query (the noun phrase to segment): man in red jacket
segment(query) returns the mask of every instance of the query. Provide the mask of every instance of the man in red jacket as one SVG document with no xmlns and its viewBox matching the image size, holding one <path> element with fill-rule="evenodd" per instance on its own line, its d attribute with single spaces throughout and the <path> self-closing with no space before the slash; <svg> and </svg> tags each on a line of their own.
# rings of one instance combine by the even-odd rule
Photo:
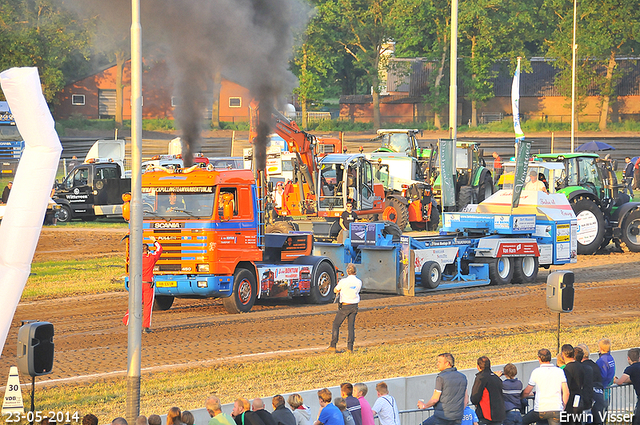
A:
<svg viewBox="0 0 640 425">
<path fill-rule="evenodd" d="M 151 324 L 151 318 L 153 306 L 155 287 L 153 279 L 153 272 L 155 264 L 159 259 L 163 251 L 162 247 L 154 236 L 151 236 L 151 241 L 153 242 L 155 250 L 152 254 L 148 245 L 143 243 L 142 272 L 142 290 L 143 312 L 143 333 L 149 333 L 153 332 L 150 328 Z M 129 314 L 128 310 L 123 319 L 123 324 L 128 325 L 129 318 Z"/>
<path fill-rule="evenodd" d="M 472 390 L 471 401 L 476 407 L 476 412 L 480 424 L 497 425 L 502 423 L 506 417 L 506 413 L 504 404 L 502 380 L 491 371 L 491 363 L 489 357 L 483 356 L 477 359 L 477 366 L 478 370 Z"/>
</svg>

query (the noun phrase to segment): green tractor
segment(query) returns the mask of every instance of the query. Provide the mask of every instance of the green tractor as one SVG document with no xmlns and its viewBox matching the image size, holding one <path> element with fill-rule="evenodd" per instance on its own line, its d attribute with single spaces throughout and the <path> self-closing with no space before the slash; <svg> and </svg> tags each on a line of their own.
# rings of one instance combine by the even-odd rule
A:
<svg viewBox="0 0 640 425">
<path fill-rule="evenodd" d="M 624 186 L 618 184 L 613 161 L 599 158 L 598 154 L 588 153 L 563 153 L 561 154 L 537 154 L 536 158 L 544 161 L 561 163 L 565 166 L 560 174 L 548 182 L 550 192 L 563 193 L 571 204 L 578 220 L 578 254 L 593 254 L 613 241 L 620 248 L 624 246 L 632 252 L 640 252 L 640 202 L 630 202 L 630 197 L 619 190 Z"/>
</svg>

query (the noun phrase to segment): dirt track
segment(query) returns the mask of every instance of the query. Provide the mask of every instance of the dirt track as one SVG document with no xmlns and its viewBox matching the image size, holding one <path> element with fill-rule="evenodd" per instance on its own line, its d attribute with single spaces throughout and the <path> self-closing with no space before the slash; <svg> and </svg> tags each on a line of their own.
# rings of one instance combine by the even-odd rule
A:
<svg viewBox="0 0 640 425">
<path fill-rule="evenodd" d="M 218 300 L 176 300 L 173 308 L 164 312 L 154 312 L 153 321 L 154 334 L 143 335 L 143 368 L 173 367 L 176 363 L 208 364 L 241 355 L 273 356 L 282 351 L 311 354 L 325 348 L 330 338 L 335 305 L 305 305 L 287 301 L 259 303 L 250 314 L 228 315 Z M 511 285 L 460 290 L 420 295 L 415 297 L 364 295 L 356 323 L 356 348 L 388 342 L 415 340 L 453 334 L 474 333 L 483 328 L 488 333 L 511 331 L 528 332 L 553 326 L 557 316 L 549 311 L 544 302 L 545 283 L 548 272 L 541 270 L 537 283 L 529 285 Z M 127 307 L 127 293 L 107 294 L 23 303 L 19 305 L 0 363 L 0 381 L 6 382 L 7 367 L 15 363 L 17 330 L 22 319 L 36 319 L 48 321 L 54 324 L 56 349 L 54 371 L 46 380 L 106 373 L 119 373 L 126 370 L 127 342 L 127 329 L 120 320 Z M 563 324 L 601 324 L 636 319 L 640 312 L 640 254 L 624 253 L 579 258 L 578 264 L 570 268 L 576 273 L 576 296 L 574 313 L 563 316 Z M 122 252 L 124 246 L 120 240 L 125 230 L 65 230 L 59 229 L 44 229 L 36 254 L 36 260 L 80 258 Z M 183 349 L 178 353 L 168 348 L 170 341 L 181 341 Z M 611 308 L 617 309 L 617 314 L 611 314 Z"/>
</svg>

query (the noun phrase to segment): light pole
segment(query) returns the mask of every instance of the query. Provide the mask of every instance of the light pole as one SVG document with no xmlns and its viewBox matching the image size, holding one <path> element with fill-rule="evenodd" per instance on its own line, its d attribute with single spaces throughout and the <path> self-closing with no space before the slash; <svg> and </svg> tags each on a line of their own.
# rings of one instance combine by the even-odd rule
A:
<svg viewBox="0 0 640 425">
<path fill-rule="evenodd" d="M 457 44 L 458 22 L 458 0 L 452 0 L 451 11 L 451 27 L 450 68 L 450 83 L 449 106 L 449 138 L 454 140 L 454 144 L 457 137 Z"/>
<path fill-rule="evenodd" d="M 571 153 L 575 152 L 574 151 L 575 143 L 575 102 L 576 80 L 576 52 L 577 48 L 576 41 L 577 15 L 577 0 L 573 0 L 573 25 L 572 48 L 572 83 L 571 106 Z"/>
<path fill-rule="evenodd" d="M 142 70 L 140 8 L 140 0 L 132 0 L 131 51 L 131 145 L 132 165 L 131 188 L 131 209 L 129 227 L 129 307 L 128 344 L 127 392 L 126 401 L 126 418 L 129 423 L 134 423 L 140 412 L 141 349 L 142 315 L 142 241 L 141 164 L 142 132 L 142 97 L 141 74 Z"/>
</svg>

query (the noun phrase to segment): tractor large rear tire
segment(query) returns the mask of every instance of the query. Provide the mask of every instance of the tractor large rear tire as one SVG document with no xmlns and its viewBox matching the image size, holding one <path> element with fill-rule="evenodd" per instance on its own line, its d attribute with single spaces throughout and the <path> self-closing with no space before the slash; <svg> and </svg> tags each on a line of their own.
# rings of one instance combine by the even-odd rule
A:
<svg viewBox="0 0 640 425">
<path fill-rule="evenodd" d="M 478 186 L 478 198 L 477 202 L 479 203 L 490 197 L 494 192 L 494 187 L 491 175 L 489 172 L 485 172 L 483 179 L 480 182 Z"/>
<path fill-rule="evenodd" d="M 461 211 L 468 205 L 473 203 L 473 198 L 474 190 L 472 186 L 462 186 L 458 194 L 457 201 L 457 211 Z"/>
<path fill-rule="evenodd" d="M 588 198 L 580 196 L 572 200 L 572 207 L 577 218 L 578 227 L 577 236 L 578 241 L 577 248 L 577 253 L 581 255 L 593 255 L 600 247 L 604 240 L 606 231 L 604 214 L 595 202 Z"/>
<path fill-rule="evenodd" d="M 409 222 L 409 214 L 407 206 L 405 205 L 399 200 L 393 197 L 390 197 L 386 199 L 383 213 L 382 214 L 381 220 L 394 222 L 402 230 L 404 230 Z"/>
<path fill-rule="evenodd" d="M 622 228 L 622 234 L 621 238 L 624 245 L 632 252 L 640 252 L 640 210 L 637 209 L 632 211 L 623 219 Z"/>
</svg>

